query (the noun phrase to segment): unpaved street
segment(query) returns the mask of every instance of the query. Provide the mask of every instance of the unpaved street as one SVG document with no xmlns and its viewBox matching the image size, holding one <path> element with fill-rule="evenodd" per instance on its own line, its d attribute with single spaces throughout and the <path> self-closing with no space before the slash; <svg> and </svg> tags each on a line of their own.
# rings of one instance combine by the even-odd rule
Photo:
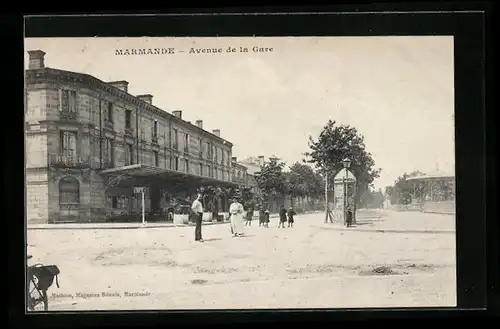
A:
<svg viewBox="0 0 500 329">
<path fill-rule="evenodd" d="M 194 227 L 168 228 L 71 230 L 28 230 L 29 253 L 34 255 L 34 262 L 57 264 L 61 269 L 59 290 L 54 284 L 50 290 L 49 310 L 162 309 L 225 308 L 311 308 L 437 306 L 454 306 L 456 301 L 455 256 L 455 234 L 405 233 L 376 232 L 376 227 L 388 228 L 391 220 L 402 230 L 431 222 L 438 226 L 450 226 L 454 218 L 419 213 L 399 218 L 395 215 L 385 221 L 359 221 L 359 229 L 343 230 L 336 224 L 324 224 L 324 214 L 298 215 L 294 229 L 278 229 L 275 223 L 268 229 L 258 227 L 255 220 L 244 238 L 231 238 L 228 224 L 205 226 L 203 232 L 205 243 L 194 243 Z M 373 231 L 361 231 L 362 227 L 374 227 Z"/>
</svg>

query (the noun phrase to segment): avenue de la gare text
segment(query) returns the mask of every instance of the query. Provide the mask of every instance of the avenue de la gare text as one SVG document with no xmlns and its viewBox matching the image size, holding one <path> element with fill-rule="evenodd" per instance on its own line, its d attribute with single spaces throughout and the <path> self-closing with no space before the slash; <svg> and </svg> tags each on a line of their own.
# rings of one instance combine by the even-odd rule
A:
<svg viewBox="0 0 500 329">
<path fill-rule="evenodd" d="M 192 47 L 187 50 L 182 50 L 174 48 L 135 48 L 115 49 L 115 55 L 120 55 L 124 56 L 131 55 L 170 55 L 178 53 L 201 54 L 209 54 L 232 53 L 238 53 L 236 52 L 249 53 L 251 52 L 256 53 L 269 53 L 274 51 L 274 48 L 268 47 L 255 46 L 251 47 L 234 47 L 230 46 L 226 48 L 198 48 Z"/>
</svg>

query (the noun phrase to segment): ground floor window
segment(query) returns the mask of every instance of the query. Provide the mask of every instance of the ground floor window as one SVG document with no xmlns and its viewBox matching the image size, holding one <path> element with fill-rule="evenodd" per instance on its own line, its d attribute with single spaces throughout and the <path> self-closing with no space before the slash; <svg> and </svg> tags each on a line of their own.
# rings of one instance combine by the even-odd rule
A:
<svg viewBox="0 0 500 329">
<path fill-rule="evenodd" d="M 67 176 L 62 178 L 59 182 L 59 196 L 60 216 L 78 216 L 79 208 L 79 182 L 75 177 Z"/>
</svg>

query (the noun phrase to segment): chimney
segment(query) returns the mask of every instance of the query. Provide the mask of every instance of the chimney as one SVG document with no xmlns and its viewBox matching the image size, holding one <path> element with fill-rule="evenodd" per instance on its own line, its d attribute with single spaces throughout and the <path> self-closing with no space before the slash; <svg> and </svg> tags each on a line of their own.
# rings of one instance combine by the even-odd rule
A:
<svg viewBox="0 0 500 329">
<path fill-rule="evenodd" d="M 149 94 L 145 94 L 141 95 L 137 95 L 136 97 L 150 104 L 152 104 L 152 101 L 153 95 Z"/>
<path fill-rule="evenodd" d="M 220 136 L 220 130 L 218 129 L 216 129 L 212 131 L 214 135 L 218 136 L 219 138 Z"/>
<path fill-rule="evenodd" d="M 231 158 L 233 163 L 234 161 L 236 164 L 237 160 L 237 157 L 233 157 Z"/>
<path fill-rule="evenodd" d="M 196 120 L 196 124 L 199 128 L 203 129 L 203 121 L 201 120 Z"/>
<path fill-rule="evenodd" d="M 123 81 L 116 81 L 108 82 L 108 84 L 123 91 L 128 93 L 128 88 L 129 82 L 127 81 L 121 80 Z"/>
<path fill-rule="evenodd" d="M 179 110 L 172 111 L 172 114 L 176 117 L 180 119 L 182 119 L 182 111 L 180 110 Z"/>
<path fill-rule="evenodd" d="M 261 166 L 264 165 L 264 156 L 260 155 L 261 156 L 258 156 L 259 163 Z"/>
<path fill-rule="evenodd" d="M 31 50 L 33 51 L 28 51 L 29 57 L 29 64 L 28 68 L 31 69 L 35 69 L 44 68 L 44 57 L 46 53 L 44 51 L 40 50 Z"/>
</svg>

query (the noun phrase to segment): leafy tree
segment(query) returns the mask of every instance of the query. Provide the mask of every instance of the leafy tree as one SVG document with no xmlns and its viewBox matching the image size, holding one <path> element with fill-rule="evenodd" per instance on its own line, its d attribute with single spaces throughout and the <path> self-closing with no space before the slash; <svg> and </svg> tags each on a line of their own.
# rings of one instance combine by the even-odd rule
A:
<svg viewBox="0 0 500 329">
<path fill-rule="evenodd" d="M 371 154 L 366 149 L 364 142 L 364 138 L 355 128 L 348 125 L 337 125 L 335 121 L 329 120 L 321 132 L 317 140 L 310 137 L 310 151 L 305 154 L 309 163 L 314 163 L 317 169 L 323 174 L 327 172 L 329 176 L 329 182 L 333 182 L 333 178 L 339 171 L 343 169 L 343 159 L 347 157 L 351 160 L 351 164 L 350 169 L 356 177 L 357 181 L 356 192 L 356 204 L 358 204 L 361 196 L 375 179 L 379 177 L 381 169 L 375 167 L 375 163 Z"/>
<path fill-rule="evenodd" d="M 288 189 L 286 180 L 286 176 L 283 170 L 286 164 L 276 157 L 271 157 L 261 168 L 260 172 L 256 172 L 255 176 L 259 189 L 263 192 L 263 196 L 266 201 L 270 197 L 279 198 L 283 197 L 286 193 Z"/>
<path fill-rule="evenodd" d="M 308 166 L 297 162 L 291 166 L 289 170 L 286 174 L 287 182 L 287 188 L 289 195 L 293 197 L 297 197 L 306 195 L 307 191 L 307 178 L 311 178 L 314 173 L 312 169 Z"/>
<path fill-rule="evenodd" d="M 419 171 L 414 171 L 410 173 L 405 173 L 397 178 L 392 186 L 386 187 L 386 193 L 389 197 L 392 204 L 409 204 L 416 200 L 423 199 L 426 192 L 429 187 L 426 182 L 418 181 L 414 181 L 408 180 L 408 178 L 420 176 L 426 174 Z"/>
<path fill-rule="evenodd" d="M 287 188 L 288 192 L 292 199 L 297 197 L 302 198 L 307 196 L 311 198 L 316 198 L 322 194 L 323 190 L 323 180 L 321 176 L 313 170 L 313 168 L 308 165 L 296 162 L 290 168 L 286 175 L 287 179 Z"/>
</svg>

